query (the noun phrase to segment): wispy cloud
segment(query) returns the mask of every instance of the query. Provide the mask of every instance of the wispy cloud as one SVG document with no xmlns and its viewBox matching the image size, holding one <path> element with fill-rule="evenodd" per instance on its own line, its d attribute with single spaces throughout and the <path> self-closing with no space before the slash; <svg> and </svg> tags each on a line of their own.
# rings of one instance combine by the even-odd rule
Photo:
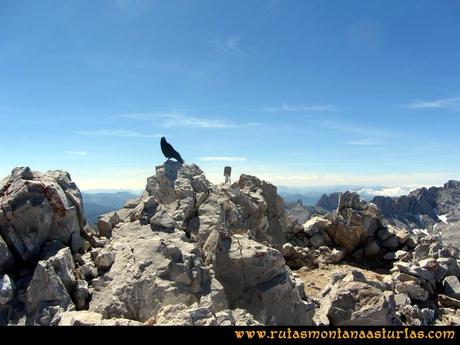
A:
<svg viewBox="0 0 460 345">
<path fill-rule="evenodd" d="M 429 101 L 425 101 L 417 100 L 407 105 L 407 108 L 416 109 L 443 109 L 460 110 L 460 97 L 455 97 L 451 98 L 448 98 L 436 100 Z"/>
<path fill-rule="evenodd" d="M 378 145 L 379 143 L 379 142 L 373 139 L 367 138 L 362 139 L 353 140 L 346 142 L 347 145 L 362 146 L 369 146 Z"/>
<path fill-rule="evenodd" d="M 347 133 L 358 134 L 370 138 L 368 140 L 374 140 L 378 138 L 386 138 L 394 136 L 394 133 L 385 130 L 367 127 L 362 126 L 344 122 L 331 120 L 323 120 L 321 121 L 313 121 L 315 124 L 325 128 L 333 130 Z"/>
<path fill-rule="evenodd" d="M 338 109 L 334 106 L 329 104 L 322 105 L 300 106 L 291 106 L 284 103 L 281 106 L 269 107 L 264 107 L 263 106 L 262 111 L 271 112 L 303 112 L 316 111 L 320 112 L 331 111 Z"/>
<path fill-rule="evenodd" d="M 87 156 L 88 152 L 84 151 L 66 151 L 64 152 L 68 155 L 79 156 Z"/>
<path fill-rule="evenodd" d="M 249 55 L 240 48 L 240 42 L 242 38 L 242 36 L 237 36 L 229 37 L 223 40 L 217 36 L 216 36 L 213 43 L 216 48 L 230 55 L 237 55 L 249 57 Z"/>
<path fill-rule="evenodd" d="M 205 157 L 199 157 L 198 159 L 202 161 L 219 161 L 238 162 L 244 161 L 248 160 L 244 157 L 240 157 L 222 156 L 207 156 Z"/>
<path fill-rule="evenodd" d="M 77 134 L 78 134 L 86 136 L 104 136 L 125 137 L 148 138 L 158 138 L 162 136 L 159 134 L 146 134 L 133 131 L 129 130 L 114 130 L 100 129 L 102 130 L 82 131 L 78 131 Z"/>
<path fill-rule="evenodd" d="M 256 122 L 240 123 L 235 123 L 226 119 L 219 119 L 199 117 L 190 116 L 179 113 L 134 113 L 132 114 L 123 114 L 116 116 L 118 117 L 142 120 L 154 120 L 162 119 L 160 125 L 166 128 L 176 128 L 180 127 L 195 128 L 226 128 L 247 127 L 260 125 Z"/>
</svg>

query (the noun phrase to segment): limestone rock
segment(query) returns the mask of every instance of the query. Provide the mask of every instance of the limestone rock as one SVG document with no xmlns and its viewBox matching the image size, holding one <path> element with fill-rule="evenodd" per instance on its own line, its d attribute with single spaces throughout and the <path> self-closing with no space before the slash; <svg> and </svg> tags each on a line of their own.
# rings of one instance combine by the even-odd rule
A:
<svg viewBox="0 0 460 345">
<path fill-rule="evenodd" d="M 318 267 L 318 263 L 316 259 L 313 255 L 308 248 L 303 248 L 291 246 L 293 245 L 289 243 L 283 244 L 282 253 L 286 261 L 286 265 L 293 269 L 298 269 L 302 267 L 306 267 L 309 269 L 313 269 Z"/>
<path fill-rule="evenodd" d="M 69 311 L 60 314 L 59 326 L 142 326 L 142 323 L 133 320 L 116 318 L 112 319 L 103 319 L 101 314 L 95 312 L 85 311 Z"/>
<path fill-rule="evenodd" d="M 340 273 L 336 273 L 332 276 L 331 281 L 322 293 L 321 306 L 314 319 L 321 320 L 327 318 L 331 325 L 337 326 L 348 325 L 390 325 L 395 324 L 395 305 L 393 295 L 384 294 L 382 290 L 371 285 L 360 272 L 354 271 L 347 275 Z"/>
<path fill-rule="evenodd" d="M 318 233 L 319 232 L 324 232 L 326 228 L 332 224 L 331 221 L 323 217 L 319 216 L 314 216 L 316 217 L 313 217 L 303 224 L 304 231 L 307 235 L 312 236 Z"/>
<path fill-rule="evenodd" d="M 197 326 L 254 326 L 259 324 L 247 311 L 239 309 L 233 310 L 227 310 L 214 313 L 210 308 L 196 304 L 189 306 L 182 304 L 170 305 L 164 307 L 152 318 L 145 323 L 149 325 L 159 325 L 164 326 L 168 325 Z"/>
<path fill-rule="evenodd" d="M 83 245 L 83 240 L 80 233 L 86 224 L 82 202 L 81 193 L 65 171 L 50 171 L 45 174 L 33 172 L 28 168 L 16 168 L 4 182 L 0 192 L 0 232 L 10 250 L 15 252 L 24 261 L 33 260 L 38 258 L 41 248 L 48 240 L 56 240 L 70 247 L 75 252 L 81 249 Z"/>
<path fill-rule="evenodd" d="M 242 213 L 243 227 L 252 231 L 256 240 L 262 243 L 266 242 L 279 248 L 285 243 L 289 220 L 285 210 L 284 200 L 277 194 L 277 188 L 268 182 L 262 181 L 256 177 L 242 174 L 239 180 L 231 185 L 228 195 L 231 201 L 240 207 Z"/>
<path fill-rule="evenodd" d="M 446 295 L 458 299 L 460 299 L 460 284 L 459 279 L 455 276 L 448 276 L 444 279 L 443 284 Z"/>
<path fill-rule="evenodd" d="M 273 249 L 240 235 L 229 237 L 224 236 L 216 231 L 212 234 L 203 248 L 206 262 L 213 265 L 217 278 L 223 285 L 231 308 L 240 308 L 248 310 L 258 321 L 267 324 L 300 324 L 307 325 L 312 323 L 312 319 L 314 306 L 303 302 L 295 283 L 291 278 L 285 267 L 285 262 L 281 253 Z"/>
<path fill-rule="evenodd" d="M 99 235 L 108 238 L 112 237 L 111 236 L 113 227 L 122 221 L 117 213 L 118 212 L 110 212 L 98 218 L 97 222 L 98 232 L 99 230 Z"/>
<path fill-rule="evenodd" d="M 87 281 L 81 280 L 77 280 L 72 295 L 73 300 L 78 310 L 87 309 L 88 307 L 88 302 L 90 294 Z"/>
<path fill-rule="evenodd" d="M 428 297 L 429 297 L 429 293 L 419 285 L 416 283 L 412 281 L 405 281 L 407 282 L 403 282 L 396 284 L 395 289 L 396 292 L 401 293 L 406 293 L 412 299 L 424 302 L 427 301 Z"/>
<path fill-rule="evenodd" d="M 57 273 L 44 261 L 40 261 L 36 266 L 33 277 L 27 290 L 27 297 L 26 306 L 29 313 L 34 313 L 39 312 L 43 309 L 50 306 L 59 306 L 66 310 L 70 310 L 74 307 L 73 303 L 63 283 Z"/>
<path fill-rule="evenodd" d="M 13 300 L 15 292 L 15 286 L 13 282 L 10 277 L 6 274 L 2 275 L 0 275 L 0 306 L 4 305 L 8 303 Z"/>
<path fill-rule="evenodd" d="M 111 246 L 106 246 L 106 247 L 93 250 L 91 253 L 92 258 L 99 272 L 104 272 L 108 270 L 112 265 L 115 260 L 115 252 L 113 251 Z"/>
<path fill-rule="evenodd" d="M 143 322 L 157 313 L 163 306 L 182 303 L 189 305 L 198 302 L 200 296 L 210 293 L 211 289 L 211 275 L 201 262 L 194 244 L 186 242 L 180 233 L 152 232 L 150 225 L 142 225 L 137 221 L 132 223 L 126 223 L 114 229 L 111 244 L 116 253 L 114 262 L 109 271 L 99 278 L 104 281 L 94 291 L 88 310 L 101 313 L 104 318 L 126 318 Z"/>
<path fill-rule="evenodd" d="M 51 257 L 46 261 L 47 265 L 53 268 L 55 272 L 59 277 L 69 293 L 72 291 L 75 285 L 75 275 L 74 277 L 75 266 L 72 255 L 70 249 L 67 247 L 58 251 L 57 254 Z"/>
<path fill-rule="evenodd" d="M 14 262 L 13 257 L 3 239 L 0 236 L 0 274 L 4 272 L 9 271 L 13 268 Z"/>
</svg>

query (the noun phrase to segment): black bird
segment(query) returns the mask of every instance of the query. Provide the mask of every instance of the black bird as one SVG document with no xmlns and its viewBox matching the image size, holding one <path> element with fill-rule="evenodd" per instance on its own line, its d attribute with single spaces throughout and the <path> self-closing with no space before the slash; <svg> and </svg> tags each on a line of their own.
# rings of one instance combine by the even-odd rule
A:
<svg viewBox="0 0 460 345">
<path fill-rule="evenodd" d="M 162 152 L 167 159 L 168 162 L 169 160 L 169 159 L 173 158 L 182 163 L 184 163 L 184 161 L 179 153 L 173 148 L 171 144 L 170 144 L 166 141 L 165 137 L 161 137 L 161 141 L 160 143 Z"/>
</svg>

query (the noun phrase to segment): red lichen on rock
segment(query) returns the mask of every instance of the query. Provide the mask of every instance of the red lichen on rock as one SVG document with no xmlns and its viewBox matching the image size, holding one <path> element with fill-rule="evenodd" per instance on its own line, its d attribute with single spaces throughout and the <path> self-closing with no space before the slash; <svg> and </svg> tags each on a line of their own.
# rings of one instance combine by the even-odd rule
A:
<svg viewBox="0 0 460 345">
<path fill-rule="evenodd" d="M 61 218 L 65 217 L 66 215 L 66 207 L 57 193 L 53 192 L 51 188 L 48 188 L 51 186 L 44 186 L 43 184 L 43 191 L 51 206 L 55 215 Z"/>
</svg>

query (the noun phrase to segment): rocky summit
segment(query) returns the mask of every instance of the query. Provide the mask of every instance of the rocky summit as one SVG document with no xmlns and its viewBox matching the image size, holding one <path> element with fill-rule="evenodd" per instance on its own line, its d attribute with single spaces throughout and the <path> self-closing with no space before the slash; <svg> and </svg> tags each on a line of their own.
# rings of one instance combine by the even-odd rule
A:
<svg viewBox="0 0 460 345">
<path fill-rule="evenodd" d="M 44 174 L 25 168 L 16 168 L 0 184 L 0 325 L 223 325 L 434 325 L 460 324 L 459 252 L 439 235 L 417 231 L 386 219 L 386 204 L 362 202 L 357 194 L 348 192 L 338 195 L 336 201 L 324 198 L 321 212 L 300 223 L 288 214 L 275 186 L 253 176 L 243 175 L 233 184 L 213 185 L 198 166 L 169 161 L 157 167 L 155 175 L 147 179 L 146 188 L 139 198 L 128 200 L 122 209 L 100 216 L 96 228 L 86 223 L 81 193 L 67 172 L 51 171 Z M 420 204 L 426 214 L 441 200 L 446 204 L 452 201 L 438 192 L 432 200 L 427 191 L 415 197 L 427 201 Z M 455 190 L 460 187 L 452 181 L 443 188 Z M 332 204 L 336 209 L 329 213 Z"/>
</svg>

